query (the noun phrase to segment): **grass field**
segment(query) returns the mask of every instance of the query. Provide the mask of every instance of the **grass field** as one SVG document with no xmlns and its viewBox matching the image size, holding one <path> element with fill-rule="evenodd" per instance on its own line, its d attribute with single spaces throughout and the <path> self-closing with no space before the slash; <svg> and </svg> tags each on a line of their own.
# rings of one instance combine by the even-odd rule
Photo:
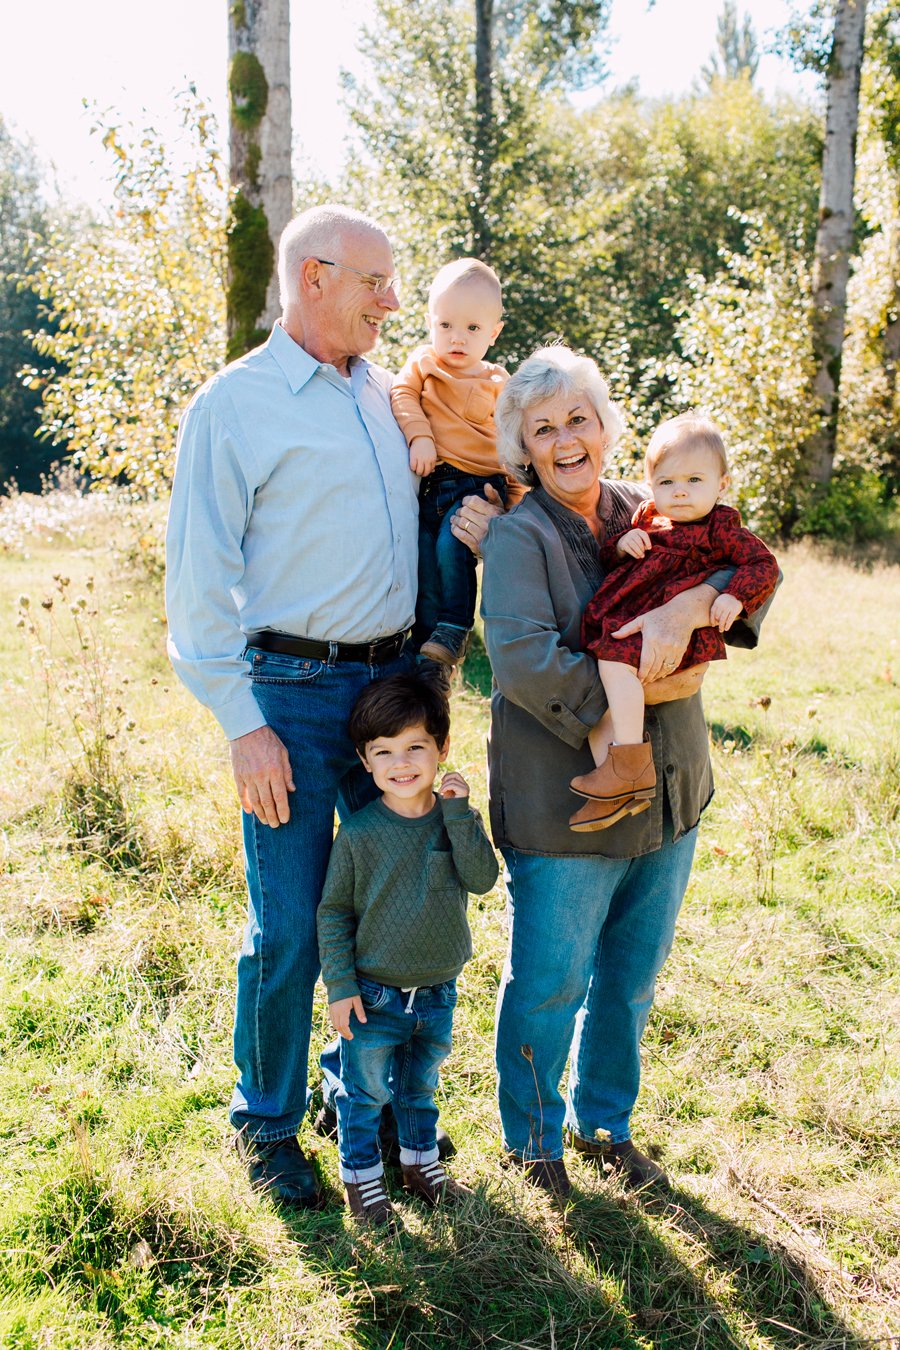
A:
<svg viewBox="0 0 900 1350">
<path fill-rule="evenodd" d="M 855 565 L 796 547 L 783 560 L 786 579 L 757 654 L 739 652 L 709 674 L 704 691 L 719 792 L 704 821 L 695 873 L 646 1040 L 644 1088 L 634 1124 L 637 1139 L 654 1145 L 677 1185 L 670 1204 L 641 1204 L 574 1158 L 575 1201 L 563 1211 L 501 1168 L 491 1051 L 493 1005 L 505 944 L 502 891 L 471 901 L 476 954 L 463 976 L 456 1047 L 442 1086 L 442 1113 L 460 1149 L 453 1170 L 477 1192 L 470 1206 L 443 1216 L 400 1201 L 405 1232 L 394 1240 L 355 1231 L 339 1202 L 335 1149 L 307 1135 L 336 1200 L 323 1214 L 286 1216 L 249 1192 L 227 1127 L 234 964 L 244 915 L 237 812 L 221 740 L 213 723 L 176 683 L 165 662 L 157 513 L 60 494 L 0 504 L 2 738 L 0 742 L 0 982 L 0 1343 L 5 1347 L 310 1347 L 391 1350 L 447 1346 L 646 1350 L 650 1347 L 861 1347 L 900 1342 L 900 915 L 897 854 L 900 795 L 900 588 L 897 567 Z M 454 758 L 484 808 L 485 663 L 476 650 L 454 702 Z M 314 1052 L 326 1038 L 325 1002 L 318 1004 Z"/>
</svg>

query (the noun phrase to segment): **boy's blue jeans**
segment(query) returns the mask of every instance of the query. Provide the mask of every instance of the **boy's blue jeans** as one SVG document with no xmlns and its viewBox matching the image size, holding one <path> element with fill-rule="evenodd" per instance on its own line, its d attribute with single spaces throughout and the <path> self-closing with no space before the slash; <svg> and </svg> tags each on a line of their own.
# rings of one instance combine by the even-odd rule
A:
<svg viewBox="0 0 900 1350">
<path fill-rule="evenodd" d="M 396 1119 L 402 1160 L 424 1164 L 437 1158 L 436 1132 L 438 1112 L 434 1099 L 440 1067 L 450 1052 L 453 1014 L 457 999 L 456 980 L 415 990 L 411 1006 L 409 992 L 357 977 L 367 1018 L 365 1024 L 351 1018 L 352 1040 L 340 1040 L 340 1083 L 334 1100 L 337 1113 L 341 1178 L 358 1184 L 381 1174 L 383 1166 L 378 1136 L 382 1107 L 390 1101 Z"/>
<path fill-rule="evenodd" d="M 413 642 L 416 648 L 428 639 L 439 624 L 469 630 L 474 623 L 476 596 L 476 558 L 468 548 L 453 536 L 449 520 L 466 495 L 483 495 L 485 484 L 492 484 L 505 501 L 508 484 L 502 474 L 485 477 L 465 473 L 448 464 L 439 464 L 432 474 L 422 480 L 419 497 L 419 541 L 418 594 Z"/>
<path fill-rule="evenodd" d="M 234 1127 L 263 1142 L 293 1136 L 308 1108 L 307 1071 L 314 987 L 319 973 L 316 915 L 332 843 L 335 805 L 344 818 L 377 796 L 371 777 L 361 765 L 347 733 L 348 716 L 357 697 L 370 681 L 411 670 L 414 658 L 408 653 L 385 665 L 322 661 L 248 648 L 254 694 L 267 724 L 278 734 L 288 750 L 296 791 L 289 796 L 290 822 L 273 829 L 252 815 L 243 814 L 245 865 L 248 889 L 248 918 L 238 963 L 234 1053 L 239 1075 L 229 1112 Z"/>
</svg>

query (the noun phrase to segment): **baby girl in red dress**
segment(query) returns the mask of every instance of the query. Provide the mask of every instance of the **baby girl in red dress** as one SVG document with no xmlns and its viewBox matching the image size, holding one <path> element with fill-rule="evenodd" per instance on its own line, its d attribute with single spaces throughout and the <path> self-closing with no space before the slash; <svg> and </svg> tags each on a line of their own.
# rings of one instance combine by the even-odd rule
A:
<svg viewBox="0 0 900 1350">
<path fill-rule="evenodd" d="M 690 413 L 662 422 L 650 440 L 644 467 L 654 495 L 633 514 L 632 528 L 608 539 L 599 552 L 606 575 L 583 615 L 582 646 L 596 657 L 609 707 L 589 738 L 597 768 L 572 780 L 572 789 L 603 807 L 582 807 L 569 821 L 574 830 L 604 829 L 625 815 L 645 810 L 655 793 L 656 778 L 651 747 L 644 733 L 644 689 L 638 677 L 642 634 L 617 640 L 610 635 L 629 621 L 707 580 L 712 573 L 728 565 L 737 568 L 726 589 L 711 605 L 709 626 L 695 630 L 677 670 L 726 657 L 723 635 L 741 614 L 750 615 L 771 596 L 778 580 L 778 563 L 764 543 L 742 525 L 738 511 L 717 503 L 730 482 L 726 453 L 719 430 L 709 419 Z"/>
</svg>

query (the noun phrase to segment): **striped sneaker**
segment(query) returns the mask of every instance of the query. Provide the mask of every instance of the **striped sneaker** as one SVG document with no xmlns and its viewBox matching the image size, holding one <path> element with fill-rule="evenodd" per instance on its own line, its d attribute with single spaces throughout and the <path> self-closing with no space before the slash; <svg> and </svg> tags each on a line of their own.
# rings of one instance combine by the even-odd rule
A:
<svg viewBox="0 0 900 1350">
<path fill-rule="evenodd" d="M 473 1194 L 469 1188 L 455 1181 L 447 1175 L 439 1158 L 433 1162 L 425 1164 L 401 1164 L 404 1190 L 433 1207 L 439 1204 L 452 1205 Z"/>
<path fill-rule="evenodd" d="M 365 1224 L 393 1229 L 396 1221 L 395 1212 L 384 1185 L 384 1175 L 381 1174 L 369 1180 L 358 1183 L 345 1182 L 345 1186 L 350 1210 L 354 1218 Z"/>
</svg>

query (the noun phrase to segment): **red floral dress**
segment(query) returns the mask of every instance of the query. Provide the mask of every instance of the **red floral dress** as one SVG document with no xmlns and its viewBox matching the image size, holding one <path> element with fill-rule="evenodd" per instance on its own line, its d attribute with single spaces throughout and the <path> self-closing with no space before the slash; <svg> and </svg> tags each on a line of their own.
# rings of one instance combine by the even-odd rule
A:
<svg viewBox="0 0 900 1350">
<path fill-rule="evenodd" d="M 653 545 L 641 560 L 616 554 L 616 543 L 626 531 L 618 533 L 601 546 L 600 555 L 606 576 L 585 610 L 582 625 L 582 645 L 596 658 L 640 666 L 642 634 L 616 640 L 609 635 L 627 622 L 706 581 L 711 574 L 726 565 L 738 568 L 726 589 L 741 601 L 748 616 L 761 606 L 774 591 L 779 571 L 775 557 L 761 540 L 742 525 L 738 511 L 726 506 L 716 506 L 703 520 L 679 524 L 656 514 L 655 504 L 648 500 L 635 511 L 630 528 L 641 528 L 649 534 Z M 709 625 L 695 631 L 678 669 L 685 669 L 710 660 L 724 659 L 726 654 L 722 632 Z"/>
</svg>

